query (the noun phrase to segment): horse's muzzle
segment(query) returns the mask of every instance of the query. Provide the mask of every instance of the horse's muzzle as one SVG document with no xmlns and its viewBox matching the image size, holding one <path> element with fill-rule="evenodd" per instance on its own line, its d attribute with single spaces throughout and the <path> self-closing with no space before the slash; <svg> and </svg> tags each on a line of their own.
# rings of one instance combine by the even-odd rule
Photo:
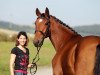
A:
<svg viewBox="0 0 100 75">
<path fill-rule="evenodd" d="M 43 40 L 34 40 L 33 43 L 35 47 L 41 47 L 43 44 Z"/>
</svg>

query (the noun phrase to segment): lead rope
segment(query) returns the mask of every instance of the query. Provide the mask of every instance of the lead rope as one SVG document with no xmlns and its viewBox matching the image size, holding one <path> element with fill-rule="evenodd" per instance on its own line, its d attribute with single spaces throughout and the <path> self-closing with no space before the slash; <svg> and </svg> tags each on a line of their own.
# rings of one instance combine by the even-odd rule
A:
<svg viewBox="0 0 100 75">
<path fill-rule="evenodd" d="M 35 57 L 32 62 L 33 65 L 32 66 L 30 69 L 30 71 L 31 75 L 34 75 L 37 71 L 37 64 L 36 64 L 39 60 L 40 58 L 39 57 L 39 53 L 41 46 L 39 47 L 38 45 L 37 49 L 37 53 Z M 45 33 L 45 34 L 43 32 L 38 30 L 34 31 L 36 32 L 37 31 L 41 32 L 41 33 L 43 36 L 42 44 L 44 40 L 44 39 L 46 36 L 47 35 L 44 35 L 48 33 L 50 26 L 50 20 L 49 20 L 46 25 L 48 25 L 48 26 Z M 35 68 L 35 71 L 32 72 L 32 68 Z M 37 61 L 36 59 L 38 57 Z M 35 60 L 36 60 L 36 61 L 35 61 Z"/>
<path fill-rule="evenodd" d="M 39 60 L 40 59 L 39 56 L 39 52 L 41 47 L 37 47 L 37 55 L 36 53 L 35 57 L 32 62 L 33 65 L 30 67 L 30 74 L 33 75 L 37 72 L 37 64 L 36 64 Z M 35 68 L 35 70 L 33 72 L 32 69 L 33 69 Z M 36 61 L 36 59 L 37 59 L 37 60 Z"/>
</svg>

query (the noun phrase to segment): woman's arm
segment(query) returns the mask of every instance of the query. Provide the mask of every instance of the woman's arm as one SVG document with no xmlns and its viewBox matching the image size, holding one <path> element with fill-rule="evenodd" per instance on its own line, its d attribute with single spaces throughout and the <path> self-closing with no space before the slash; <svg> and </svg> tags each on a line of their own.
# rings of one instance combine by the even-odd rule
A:
<svg viewBox="0 0 100 75">
<path fill-rule="evenodd" d="M 11 54 L 10 61 L 10 71 L 11 75 L 14 75 L 14 64 L 16 56 L 15 54 Z"/>
</svg>

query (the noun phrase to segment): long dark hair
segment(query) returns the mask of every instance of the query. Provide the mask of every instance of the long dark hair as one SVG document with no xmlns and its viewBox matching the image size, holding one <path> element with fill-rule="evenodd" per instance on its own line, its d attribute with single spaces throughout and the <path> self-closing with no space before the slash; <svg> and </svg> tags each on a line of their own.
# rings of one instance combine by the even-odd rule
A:
<svg viewBox="0 0 100 75">
<path fill-rule="evenodd" d="M 15 46 L 16 45 L 17 47 L 19 45 L 19 41 L 17 39 L 20 39 L 18 38 L 22 35 L 26 37 L 26 42 L 24 46 L 28 46 L 27 45 L 29 41 L 27 34 L 25 31 L 20 31 L 17 36 L 16 42 Z"/>
</svg>

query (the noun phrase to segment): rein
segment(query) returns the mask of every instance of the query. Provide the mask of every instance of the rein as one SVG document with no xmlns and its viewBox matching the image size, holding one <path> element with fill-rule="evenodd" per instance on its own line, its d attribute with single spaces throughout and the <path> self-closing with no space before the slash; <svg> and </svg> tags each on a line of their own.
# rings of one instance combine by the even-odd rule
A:
<svg viewBox="0 0 100 75">
<path fill-rule="evenodd" d="M 39 52 L 41 48 L 42 47 L 37 47 L 37 55 L 36 53 L 35 57 L 32 62 L 33 65 L 30 67 L 30 71 L 31 75 L 34 75 L 37 71 L 37 64 L 36 64 L 39 60 L 40 59 L 39 56 Z M 35 71 L 32 71 L 32 67 L 34 69 L 35 67 Z M 36 61 L 36 59 L 37 59 L 37 60 Z"/>
</svg>

